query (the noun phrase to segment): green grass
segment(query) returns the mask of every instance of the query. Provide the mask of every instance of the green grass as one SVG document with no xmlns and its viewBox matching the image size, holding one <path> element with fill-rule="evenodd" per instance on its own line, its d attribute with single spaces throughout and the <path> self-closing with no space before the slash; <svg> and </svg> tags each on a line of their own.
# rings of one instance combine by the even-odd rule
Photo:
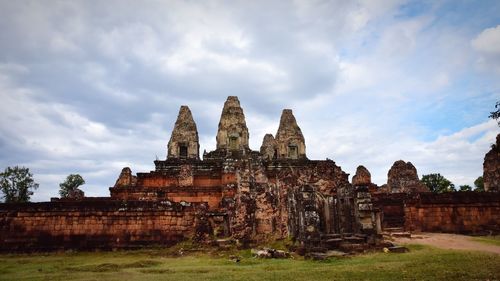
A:
<svg viewBox="0 0 500 281">
<path fill-rule="evenodd" d="M 473 252 L 444 250 L 418 245 L 409 245 L 410 252 L 402 254 L 388 253 L 373 253 L 345 258 L 333 258 L 326 261 L 316 261 L 304 260 L 300 257 L 282 260 L 264 260 L 252 258 L 249 250 L 224 252 L 214 251 L 203 253 L 198 252 L 179 257 L 171 257 L 175 250 L 167 249 L 109 252 L 81 252 L 20 255 L 0 255 L 0 280 L 176 280 L 188 281 L 197 280 L 288 280 L 417 280 L 500 280 L 500 256 L 492 254 Z M 243 259 L 237 264 L 228 257 L 236 253 Z"/>
<path fill-rule="evenodd" d="M 495 235 L 497 236 L 489 236 L 473 237 L 472 240 L 479 242 L 480 242 L 492 245 L 500 246 L 500 235 Z"/>
</svg>

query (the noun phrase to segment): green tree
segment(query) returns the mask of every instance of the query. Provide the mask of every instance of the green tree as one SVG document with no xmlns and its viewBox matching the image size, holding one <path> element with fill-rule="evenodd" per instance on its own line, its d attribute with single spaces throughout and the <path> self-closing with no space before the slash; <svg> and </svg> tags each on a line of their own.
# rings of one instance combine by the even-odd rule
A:
<svg viewBox="0 0 500 281">
<path fill-rule="evenodd" d="M 68 175 L 65 181 L 59 184 L 60 188 L 59 193 L 62 199 L 63 198 L 80 198 L 84 197 L 84 195 L 83 191 L 79 189 L 79 185 L 80 186 L 86 183 L 85 182 L 81 175 L 77 174 L 72 174 Z"/>
<path fill-rule="evenodd" d="M 460 185 L 459 188 L 458 192 L 459 191 L 472 191 L 472 187 L 469 185 Z"/>
<path fill-rule="evenodd" d="M 0 188 L 3 194 L 2 198 L 3 198 L 6 203 L 12 203 L 29 202 L 31 195 L 33 195 L 33 190 L 38 188 L 39 184 L 34 181 L 33 176 L 30 172 L 28 168 L 15 166 L 16 167 L 7 167 L 2 174 L 0 172 Z"/>
<path fill-rule="evenodd" d="M 497 120 L 499 127 L 500 125 L 500 101 L 497 101 L 495 105 L 495 108 L 496 110 L 492 112 L 490 112 L 489 118 L 496 120 Z"/>
<path fill-rule="evenodd" d="M 484 184 L 483 177 L 482 176 L 478 177 L 474 182 L 474 184 L 475 188 L 474 191 L 479 192 L 485 191 L 484 190 Z"/>
<path fill-rule="evenodd" d="M 438 173 L 434 173 L 434 174 L 423 175 L 421 181 L 424 184 L 428 187 L 431 192 L 440 193 L 447 192 L 451 192 L 455 191 L 455 187 L 453 183 Z"/>
</svg>

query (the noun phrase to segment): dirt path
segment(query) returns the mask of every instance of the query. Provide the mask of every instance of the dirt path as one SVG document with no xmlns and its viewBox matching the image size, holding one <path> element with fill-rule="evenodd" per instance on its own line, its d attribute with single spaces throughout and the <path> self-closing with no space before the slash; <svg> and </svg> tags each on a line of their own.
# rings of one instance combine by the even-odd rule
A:
<svg viewBox="0 0 500 281">
<path fill-rule="evenodd" d="M 412 234 L 412 238 L 394 238 L 394 242 L 401 244 L 407 243 L 416 244 L 423 244 L 433 246 L 440 248 L 447 249 L 469 250 L 490 252 L 495 253 L 500 255 L 500 246 L 491 245 L 475 241 L 469 236 L 454 234 L 432 233 L 421 233 L 417 234 Z"/>
</svg>

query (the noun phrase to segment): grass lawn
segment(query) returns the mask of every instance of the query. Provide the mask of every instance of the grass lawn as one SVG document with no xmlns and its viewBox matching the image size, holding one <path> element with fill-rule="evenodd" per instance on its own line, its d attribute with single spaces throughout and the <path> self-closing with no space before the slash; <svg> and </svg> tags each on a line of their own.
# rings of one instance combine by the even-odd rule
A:
<svg viewBox="0 0 500 281">
<path fill-rule="evenodd" d="M 472 240 L 479 242 L 480 242 L 493 245 L 500 246 L 500 235 L 495 235 L 497 236 L 489 236 L 473 237 Z"/>
<path fill-rule="evenodd" d="M 196 280 L 284 280 L 288 281 L 297 280 L 451 280 L 500 280 L 500 256 L 486 253 L 444 250 L 418 245 L 409 245 L 410 252 L 402 254 L 390 253 L 373 253 L 344 258 L 335 258 L 325 261 L 316 261 L 304 260 L 300 257 L 280 260 L 265 260 L 252 258 L 249 250 L 236 252 L 243 259 L 239 263 L 229 260 L 230 252 L 195 253 L 180 257 L 172 257 L 170 250 L 149 250 L 106 252 L 83 252 L 65 253 L 0 255 L 0 280 L 175 280 L 189 281 Z"/>
</svg>

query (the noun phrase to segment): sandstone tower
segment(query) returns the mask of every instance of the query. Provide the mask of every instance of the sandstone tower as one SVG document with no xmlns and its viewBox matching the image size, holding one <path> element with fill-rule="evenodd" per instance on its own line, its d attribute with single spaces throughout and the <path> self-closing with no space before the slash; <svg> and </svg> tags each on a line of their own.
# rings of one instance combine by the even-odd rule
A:
<svg viewBox="0 0 500 281">
<path fill-rule="evenodd" d="M 415 166 L 410 162 L 406 162 L 402 160 L 397 160 L 393 165 L 388 172 L 388 182 L 387 180 L 388 191 L 391 193 L 400 193 L 423 192 L 429 192 L 428 188 L 422 183 L 420 181 Z"/>
<path fill-rule="evenodd" d="M 196 124 L 193 119 L 192 114 L 188 106 L 181 106 L 179 112 L 178 116 L 173 129 L 171 137 L 168 144 L 167 158 L 188 159 L 199 159 L 199 139 Z"/>
<path fill-rule="evenodd" d="M 352 184 L 355 186 L 368 186 L 372 184 L 371 179 L 371 175 L 367 168 L 361 165 L 357 167 L 356 172 L 352 179 Z"/>
<path fill-rule="evenodd" d="M 282 113 L 278 130 L 276 134 L 277 154 L 277 159 L 306 159 L 306 153 L 305 140 L 300 128 L 297 124 L 296 120 L 293 114 L 291 109 L 284 109 Z"/>
<path fill-rule="evenodd" d="M 246 125 L 244 113 L 237 96 L 229 96 L 224 104 L 218 128 L 216 139 L 216 146 L 217 150 L 225 150 L 228 152 L 238 151 L 243 153 L 249 150 L 249 133 Z"/>
</svg>

